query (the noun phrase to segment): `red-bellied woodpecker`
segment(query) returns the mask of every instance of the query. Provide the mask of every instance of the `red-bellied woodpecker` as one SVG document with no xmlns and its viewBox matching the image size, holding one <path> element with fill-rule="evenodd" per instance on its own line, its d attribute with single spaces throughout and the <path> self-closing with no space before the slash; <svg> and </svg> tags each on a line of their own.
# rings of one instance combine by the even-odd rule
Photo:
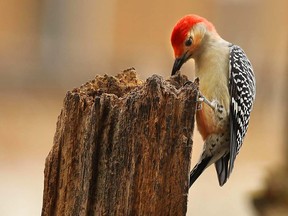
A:
<svg viewBox="0 0 288 216">
<path fill-rule="evenodd" d="M 200 78 L 200 93 L 199 100 L 204 102 L 201 109 L 197 111 L 196 117 L 198 129 L 204 141 L 203 151 L 199 161 L 190 174 L 190 187 L 207 167 L 214 163 L 216 170 L 220 186 L 223 186 L 226 182 L 233 169 L 235 159 L 242 145 L 248 126 L 251 112 L 255 98 L 256 91 L 255 78 L 251 64 L 243 50 L 239 46 L 231 44 L 220 37 L 212 23 L 201 17 L 196 15 L 187 15 L 178 21 L 172 32 L 171 41 L 174 50 L 175 58 L 172 74 L 173 75 L 178 71 L 185 62 L 191 58 L 195 59 L 195 70 L 196 76 Z"/>
</svg>

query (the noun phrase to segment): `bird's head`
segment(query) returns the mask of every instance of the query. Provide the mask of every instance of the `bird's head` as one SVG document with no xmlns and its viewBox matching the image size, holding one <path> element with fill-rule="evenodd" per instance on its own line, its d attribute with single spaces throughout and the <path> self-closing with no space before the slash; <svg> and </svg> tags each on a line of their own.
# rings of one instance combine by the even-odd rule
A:
<svg viewBox="0 0 288 216">
<path fill-rule="evenodd" d="M 218 35 L 212 23 L 211 23 L 204 18 L 196 15 L 187 15 L 179 20 L 175 26 L 172 32 L 171 38 L 171 42 L 174 50 L 175 60 L 172 71 L 173 76 L 181 67 L 185 62 L 191 58 L 196 56 L 201 50 L 203 42 L 208 32 L 217 36 Z"/>
</svg>

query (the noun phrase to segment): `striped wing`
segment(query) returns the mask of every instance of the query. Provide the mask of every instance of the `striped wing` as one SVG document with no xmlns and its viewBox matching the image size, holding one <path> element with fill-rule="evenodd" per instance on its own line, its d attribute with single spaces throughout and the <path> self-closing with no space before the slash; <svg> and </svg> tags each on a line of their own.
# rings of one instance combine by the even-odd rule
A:
<svg viewBox="0 0 288 216">
<path fill-rule="evenodd" d="M 229 176 L 233 170 L 234 164 L 235 159 L 242 145 L 244 138 L 246 134 L 249 122 L 250 117 L 250 113 L 252 109 L 255 98 L 256 91 L 255 84 L 255 78 L 252 66 L 244 51 L 240 47 L 236 45 L 232 45 L 230 48 L 229 76 L 230 95 L 231 99 L 230 108 L 230 159 L 228 175 Z"/>
</svg>

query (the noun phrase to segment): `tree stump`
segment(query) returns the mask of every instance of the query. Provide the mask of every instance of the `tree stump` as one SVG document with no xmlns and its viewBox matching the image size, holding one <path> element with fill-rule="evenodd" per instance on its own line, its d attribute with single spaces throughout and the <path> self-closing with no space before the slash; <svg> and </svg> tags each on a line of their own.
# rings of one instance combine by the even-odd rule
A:
<svg viewBox="0 0 288 216">
<path fill-rule="evenodd" d="M 188 180 L 193 139 L 194 119 L 198 89 L 198 82 L 183 84 L 188 81 L 186 76 L 177 75 L 166 81 L 159 76 L 154 75 L 143 82 L 137 79 L 135 70 L 133 68 L 122 72 L 115 77 L 109 76 L 98 76 L 93 80 L 80 87 L 68 92 L 64 100 L 64 106 L 58 120 L 53 146 L 46 160 L 44 175 L 44 187 L 42 215 L 166 215 L 185 215 L 187 208 Z"/>
</svg>

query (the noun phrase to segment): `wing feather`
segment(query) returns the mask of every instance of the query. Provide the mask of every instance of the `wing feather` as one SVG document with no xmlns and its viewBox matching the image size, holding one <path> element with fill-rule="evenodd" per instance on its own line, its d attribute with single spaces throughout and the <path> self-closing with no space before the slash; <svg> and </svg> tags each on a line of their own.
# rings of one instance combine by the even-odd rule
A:
<svg viewBox="0 0 288 216">
<path fill-rule="evenodd" d="M 253 103 L 255 99 L 256 90 L 255 85 L 255 78 L 252 66 L 244 51 L 240 47 L 236 45 L 232 45 L 230 48 L 229 67 L 229 81 L 231 102 L 230 103 L 230 153 L 228 177 L 230 175 L 233 169 L 235 159 L 241 147 L 248 128 L 249 121 L 251 112 L 253 107 Z"/>
</svg>

